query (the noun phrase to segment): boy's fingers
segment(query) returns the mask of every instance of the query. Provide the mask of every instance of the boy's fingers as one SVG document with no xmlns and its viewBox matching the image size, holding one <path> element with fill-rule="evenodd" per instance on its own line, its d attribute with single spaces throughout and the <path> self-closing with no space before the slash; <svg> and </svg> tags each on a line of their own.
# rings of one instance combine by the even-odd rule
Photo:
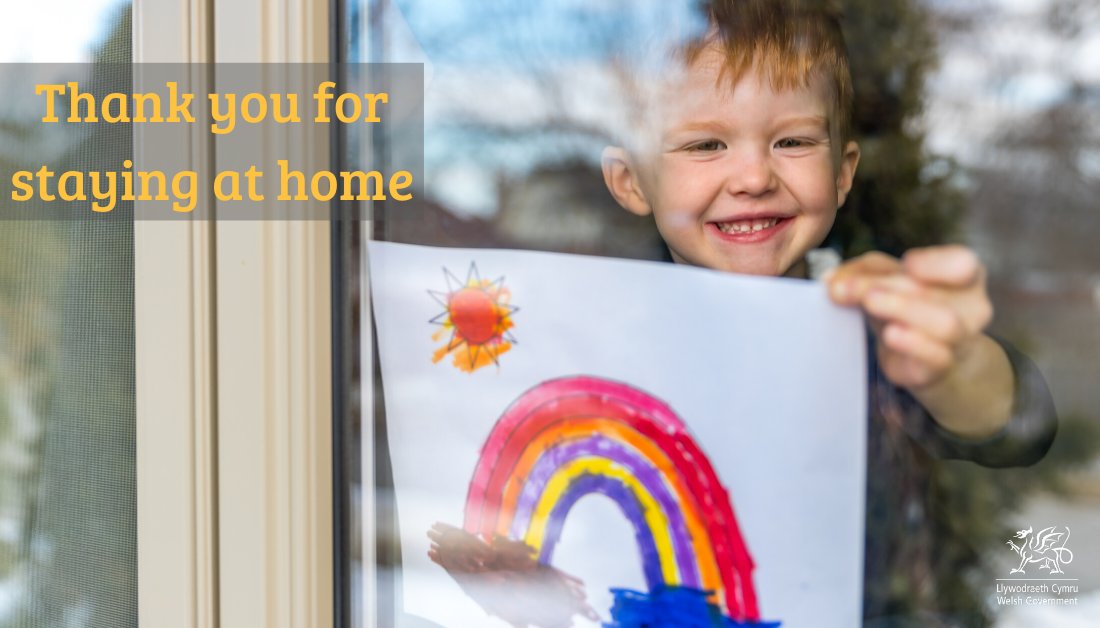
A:
<svg viewBox="0 0 1100 628">
<path fill-rule="evenodd" d="M 903 274 L 898 273 L 886 275 L 869 277 L 864 278 L 863 284 L 864 292 L 863 297 L 872 292 L 883 291 L 895 293 L 900 295 L 919 296 L 928 296 L 928 290 L 915 279 Z"/>
<path fill-rule="evenodd" d="M 931 384 L 950 368 L 954 361 L 954 354 L 949 346 L 932 338 L 918 330 L 894 323 L 886 325 L 882 330 L 880 342 L 887 351 L 885 355 L 881 355 L 883 370 L 892 381 L 904 387 L 917 388 Z"/>
<path fill-rule="evenodd" d="M 871 291 L 882 290 L 906 294 L 916 294 L 922 292 L 922 288 L 916 280 L 901 273 L 900 265 L 896 265 L 894 272 L 861 273 L 854 271 L 847 272 L 838 278 L 830 278 L 828 282 L 830 296 L 836 302 L 843 305 L 853 305 L 861 303 Z"/>
<path fill-rule="evenodd" d="M 906 252 L 902 259 L 905 272 L 921 281 L 955 287 L 966 287 L 976 284 L 983 276 L 984 269 L 977 255 L 967 247 L 956 245 L 944 245 L 914 249 Z"/>
<path fill-rule="evenodd" d="M 953 308 L 904 293 L 875 289 L 868 293 L 863 302 L 864 309 L 873 317 L 901 323 L 907 327 L 918 330 L 936 340 L 953 345 L 960 343 L 970 334 L 966 325 Z"/>
<path fill-rule="evenodd" d="M 830 276 L 830 280 L 840 278 L 845 278 L 862 275 L 876 275 L 900 272 L 902 267 L 898 259 L 884 253 L 873 251 L 861 255 L 845 262 L 834 269 Z"/>
</svg>

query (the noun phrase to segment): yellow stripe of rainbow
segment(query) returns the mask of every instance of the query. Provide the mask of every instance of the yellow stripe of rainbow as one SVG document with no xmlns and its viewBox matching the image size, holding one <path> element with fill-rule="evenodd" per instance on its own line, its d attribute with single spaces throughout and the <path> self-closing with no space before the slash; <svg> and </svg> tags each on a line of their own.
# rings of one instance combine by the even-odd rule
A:
<svg viewBox="0 0 1100 628">
<path fill-rule="evenodd" d="M 613 419 L 600 417 L 580 419 L 549 426 L 527 445 L 517 462 L 506 486 L 496 526 L 497 535 L 509 536 L 519 532 L 530 539 L 530 524 L 526 533 L 512 530 L 517 502 L 532 469 L 540 458 L 556 444 L 585 438 L 595 434 L 602 434 L 628 445 L 659 470 L 661 477 L 681 506 L 699 569 L 702 588 L 718 594 L 723 588 L 712 546 L 695 500 L 683 479 L 676 471 L 673 463 L 655 443 L 629 426 Z M 663 527 L 654 529 L 655 543 L 658 537 L 666 539 L 671 549 L 671 543 L 667 517 L 662 514 Z M 640 489 L 648 498 L 648 504 L 660 510 L 651 493 L 633 478 L 630 486 L 636 495 Z M 666 584 L 681 584 L 682 576 L 672 581 L 667 578 L 669 557 L 662 552 L 662 573 L 666 575 Z M 545 495 L 550 489 L 548 485 L 539 500 L 540 506 L 547 502 Z M 536 544 L 526 541 L 540 551 L 543 539 L 540 535 Z M 554 501 L 561 496 L 560 490 Z M 679 575 L 678 566 L 674 572 Z"/>
<path fill-rule="evenodd" d="M 541 552 L 545 534 L 545 527 L 552 510 L 575 479 L 585 474 L 601 476 L 618 480 L 628 487 L 640 503 L 647 524 L 653 535 L 665 584 L 677 587 L 682 582 L 673 552 L 672 539 L 667 518 L 650 492 L 631 474 L 607 459 L 588 457 L 577 459 L 559 468 L 550 479 L 538 503 L 524 539 L 537 553 Z"/>
</svg>

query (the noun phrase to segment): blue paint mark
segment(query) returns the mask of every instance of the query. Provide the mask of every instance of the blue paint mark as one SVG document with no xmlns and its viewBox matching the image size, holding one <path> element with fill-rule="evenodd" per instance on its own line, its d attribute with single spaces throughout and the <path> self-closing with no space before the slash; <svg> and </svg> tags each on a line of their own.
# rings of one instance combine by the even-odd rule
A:
<svg viewBox="0 0 1100 628">
<path fill-rule="evenodd" d="M 659 587 L 648 593 L 613 587 L 614 603 L 611 610 L 612 622 L 603 624 L 604 628 L 737 628 L 742 627 L 765 628 L 778 628 L 781 622 L 740 622 L 724 616 L 716 605 L 707 601 L 708 592 L 684 587 Z"/>
</svg>

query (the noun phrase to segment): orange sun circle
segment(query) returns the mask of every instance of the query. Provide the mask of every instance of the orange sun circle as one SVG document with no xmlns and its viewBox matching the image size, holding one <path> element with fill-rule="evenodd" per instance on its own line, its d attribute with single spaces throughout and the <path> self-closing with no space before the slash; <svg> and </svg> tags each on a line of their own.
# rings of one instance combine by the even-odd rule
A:
<svg viewBox="0 0 1100 628">
<path fill-rule="evenodd" d="M 504 285 L 504 276 L 492 281 L 482 279 L 472 262 L 465 281 L 460 280 L 444 267 L 444 274 L 448 288 L 447 292 L 427 291 L 445 310 L 433 318 L 429 322 L 442 328 L 432 335 L 433 340 L 440 341 L 450 334 L 444 345 L 436 349 L 432 358 L 433 362 L 438 362 L 448 355 L 453 355 L 453 364 L 462 371 L 471 372 L 493 363 L 499 367 L 499 356 L 510 350 L 516 341 L 508 331 L 514 327 L 512 316 L 519 308 L 509 304 L 511 292 Z"/>
<path fill-rule="evenodd" d="M 452 295 L 449 302 L 448 308 L 450 319 L 454 325 L 458 334 L 468 343 L 474 345 L 484 344 L 497 335 L 497 329 L 500 318 L 497 305 L 490 296 L 482 288 L 467 287 Z"/>
</svg>

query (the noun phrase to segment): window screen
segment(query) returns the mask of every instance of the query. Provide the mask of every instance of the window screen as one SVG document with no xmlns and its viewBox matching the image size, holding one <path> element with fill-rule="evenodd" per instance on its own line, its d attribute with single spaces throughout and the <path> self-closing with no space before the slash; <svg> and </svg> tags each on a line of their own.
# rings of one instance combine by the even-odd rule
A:
<svg viewBox="0 0 1100 628">
<path fill-rule="evenodd" d="M 25 628 L 68 627 L 128 627 L 137 625 L 137 581 L 135 469 L 133 228 L 131 207 L 119 207 L 110 220 L 8 220 L 0 223 L 0 626 Z M 131 91 L 131 21 L 129 7 L 113 3 L 100 10 L 103 30 L 94 46 L 94 68 L 85 74 L 83 87 L 90 91 Z M 112 127 L 72 136 L 52 153 L 50 169 L 87 170 L 133 157 L 129 129 Z M 0 132 L 9 136 L 0 159 L 19 159 L 10 153 L 32 145 L 34 136 L 0 119 Z"/>
</svg>

